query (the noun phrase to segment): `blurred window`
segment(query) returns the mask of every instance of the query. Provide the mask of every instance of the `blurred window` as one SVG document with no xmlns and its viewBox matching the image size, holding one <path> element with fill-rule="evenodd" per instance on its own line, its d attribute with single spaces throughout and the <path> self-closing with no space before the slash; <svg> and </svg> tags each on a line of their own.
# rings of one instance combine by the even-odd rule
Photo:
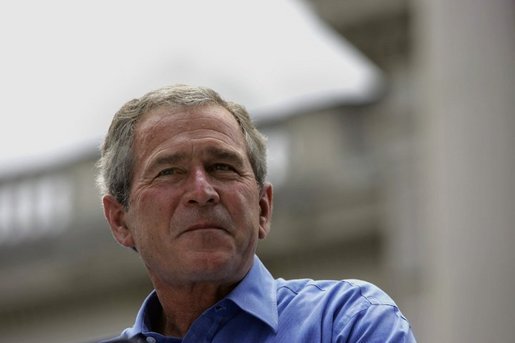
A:
<svg viewBox="0 0 515 343">
<path fill-rule="evenodd" d="M 288 170 L 290 151 L 290 139 L 287 133 L 281 129 L 276 128 L 272 129 L 262 130 L 268 141 L 267 159 L 268 169 L 268 179 L 272 182 L 274 186 L 279 187 L 285 182 L 288 174 Z"/>
<path fill-rule="evenodd" d="M 73 188 L 69 178 L 64 175 L 54 174 L 7 182 L 0 186 L 0 243 L 8 241 L 12 242 L 36 238 L 50 234 L 56 234 L 61 232 L 69 226 L 72 218 Z"/>
</svg>

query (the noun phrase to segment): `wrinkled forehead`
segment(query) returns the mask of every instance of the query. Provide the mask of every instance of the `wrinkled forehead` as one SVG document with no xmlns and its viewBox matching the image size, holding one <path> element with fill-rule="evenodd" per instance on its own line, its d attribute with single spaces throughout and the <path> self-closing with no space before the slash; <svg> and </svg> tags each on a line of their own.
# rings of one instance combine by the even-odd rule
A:
<svg viewBox="0 0 515 343">
<path fill-rule="evenodd" d="M 160 106 L 144 114 L 138 123 L 135 130 L 135 138 L 133 148 L 136 156 L 148 153 L 148 149 L 160 144 L 165 141 L 173 141 L 174 138 L 181 137 L 187 139 L 195 137 L 201 137 L 204 135 L 218 137 L 233 145 L 241 147 L 246 153 L 247 150 L 242 130 L 233 114 L 223 107 L 218 105 L 205 105 L 193 107 Z"/>
<path fill-rule="evenodd" d="M 158 128 L 160 124 L 167 122 L 172 122 L 175 130 L 180 131 L 188 129 L 195 122 L 203 121 L 201 124 L 207 127 L 211 125 L 214 129 L 218 129 L 223 125 L 234 128 L 237 127 L 240 131 L 242 130 L 235 116 L 225 108 L 216 104 L 206 104 L 204 105 L 189 106 L 179 105 L 163 105 L 156 107 L 145 113 L 141 116 L 136 125 L 136 133 L 141 132 L 147 132 Z"/>
</svg>

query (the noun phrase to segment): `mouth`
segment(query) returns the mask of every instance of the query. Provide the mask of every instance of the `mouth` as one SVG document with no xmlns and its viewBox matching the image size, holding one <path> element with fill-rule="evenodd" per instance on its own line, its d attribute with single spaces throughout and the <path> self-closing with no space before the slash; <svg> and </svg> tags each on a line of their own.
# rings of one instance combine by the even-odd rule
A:
<svg viewBox="0 0 515 343">
<path fill-rule="evenodd" d="M 202 223 L 200 224 L 196 224 L 191 226 L 186 229 L 183 233 L 198 231 L 203 230 L 217 230 L 226 231 L 224 228 L 216 224 L 206 223 Z"/>
</svg>

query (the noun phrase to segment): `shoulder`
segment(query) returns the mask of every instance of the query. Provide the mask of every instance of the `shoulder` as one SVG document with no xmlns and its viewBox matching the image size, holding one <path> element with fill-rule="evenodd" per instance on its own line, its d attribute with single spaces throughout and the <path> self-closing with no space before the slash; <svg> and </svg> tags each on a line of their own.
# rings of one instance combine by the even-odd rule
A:
<svg viewBox="0 0 515 343">
<path fill-rule="evenodd" d="M 99 341 L 99 342 L 96 343 L 147 343 L 147 342 L 143 337 L 137 336 L 130 338 L 125 337 L 122 333 L 122 335 L 115 337 Z"/>
<path fill-rule="evenodd" d="M 320 280 L 302 279 L 292 280 L 276 279 L 277 293 L 290 300 L 298 296 L 303 297 L 313 297 L 317 299 L 322 298 L 330 301 L 348 305 L 353 304 L 360 303 L 364 306 L 377 305 L 386 305 L 395 306 L 394 302 L 383 290 L 371 283 L 365 281 L 352 279 L 335 281 L 336 280 Z"/>
<path fill-rule="evenodd" d="M 305 279 L 299 280 L 289 280 L 277 279 L 278 308 L 285 313 L 292 311 L 305 311 L 305 316 L 312 318 L 314 316 L 325 322 L 326 327 L 330 329 L 335 337 L 340 337 L 360 339 L 366 341 L 374 341 L 378 339 L 383 342 L 414 342 L 409 323 L 390 296 L 374 284 L 360 280 L 342 280 L 338 281 Z M 396 337 L 390 340 L 389 336 Z"/>
</svg>

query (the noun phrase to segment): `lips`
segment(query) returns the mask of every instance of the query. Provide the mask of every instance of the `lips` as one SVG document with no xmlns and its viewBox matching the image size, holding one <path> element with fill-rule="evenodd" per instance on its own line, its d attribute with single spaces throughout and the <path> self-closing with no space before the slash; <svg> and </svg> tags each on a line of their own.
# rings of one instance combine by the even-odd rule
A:
<svg viewBox="0 0 515 343">
<path fill-rule="evenodd" d="M 228 231 L 221 226 L 217 224 L 213 223 L 200 223 L 188 227 L 183 233 L 191 232 L 195 231 L 204 230 L 217 230 Z"/>
<path fill-rule="evenodd" d="M 194 211 L 189 211 L 186 213 L 181 213 L 177 214 L 173 223 L 172 226 L 178 229 L 176 234 L 181 235 L 185 233 L 206 230 L 219 230 L 231 234 L 232 230 L 232 223 L 229 215 L 221 209 L 214 211 L 216 209 L 212 209 L 208 213 L 207 211 L 201 212 L 200 210 Z"/>
<path fill-rule="evenodd" d="M 230 232 L 223 226 L 219 224 L 215 223 L 199 223 L 187 227 L 187 229 L 183 231 L 180 235 L 182 235 L 186 233 L 198 232 L 205 231 L 211 231 L 215 230 L 222 231 L 226 233 Z"/>
</svg>

